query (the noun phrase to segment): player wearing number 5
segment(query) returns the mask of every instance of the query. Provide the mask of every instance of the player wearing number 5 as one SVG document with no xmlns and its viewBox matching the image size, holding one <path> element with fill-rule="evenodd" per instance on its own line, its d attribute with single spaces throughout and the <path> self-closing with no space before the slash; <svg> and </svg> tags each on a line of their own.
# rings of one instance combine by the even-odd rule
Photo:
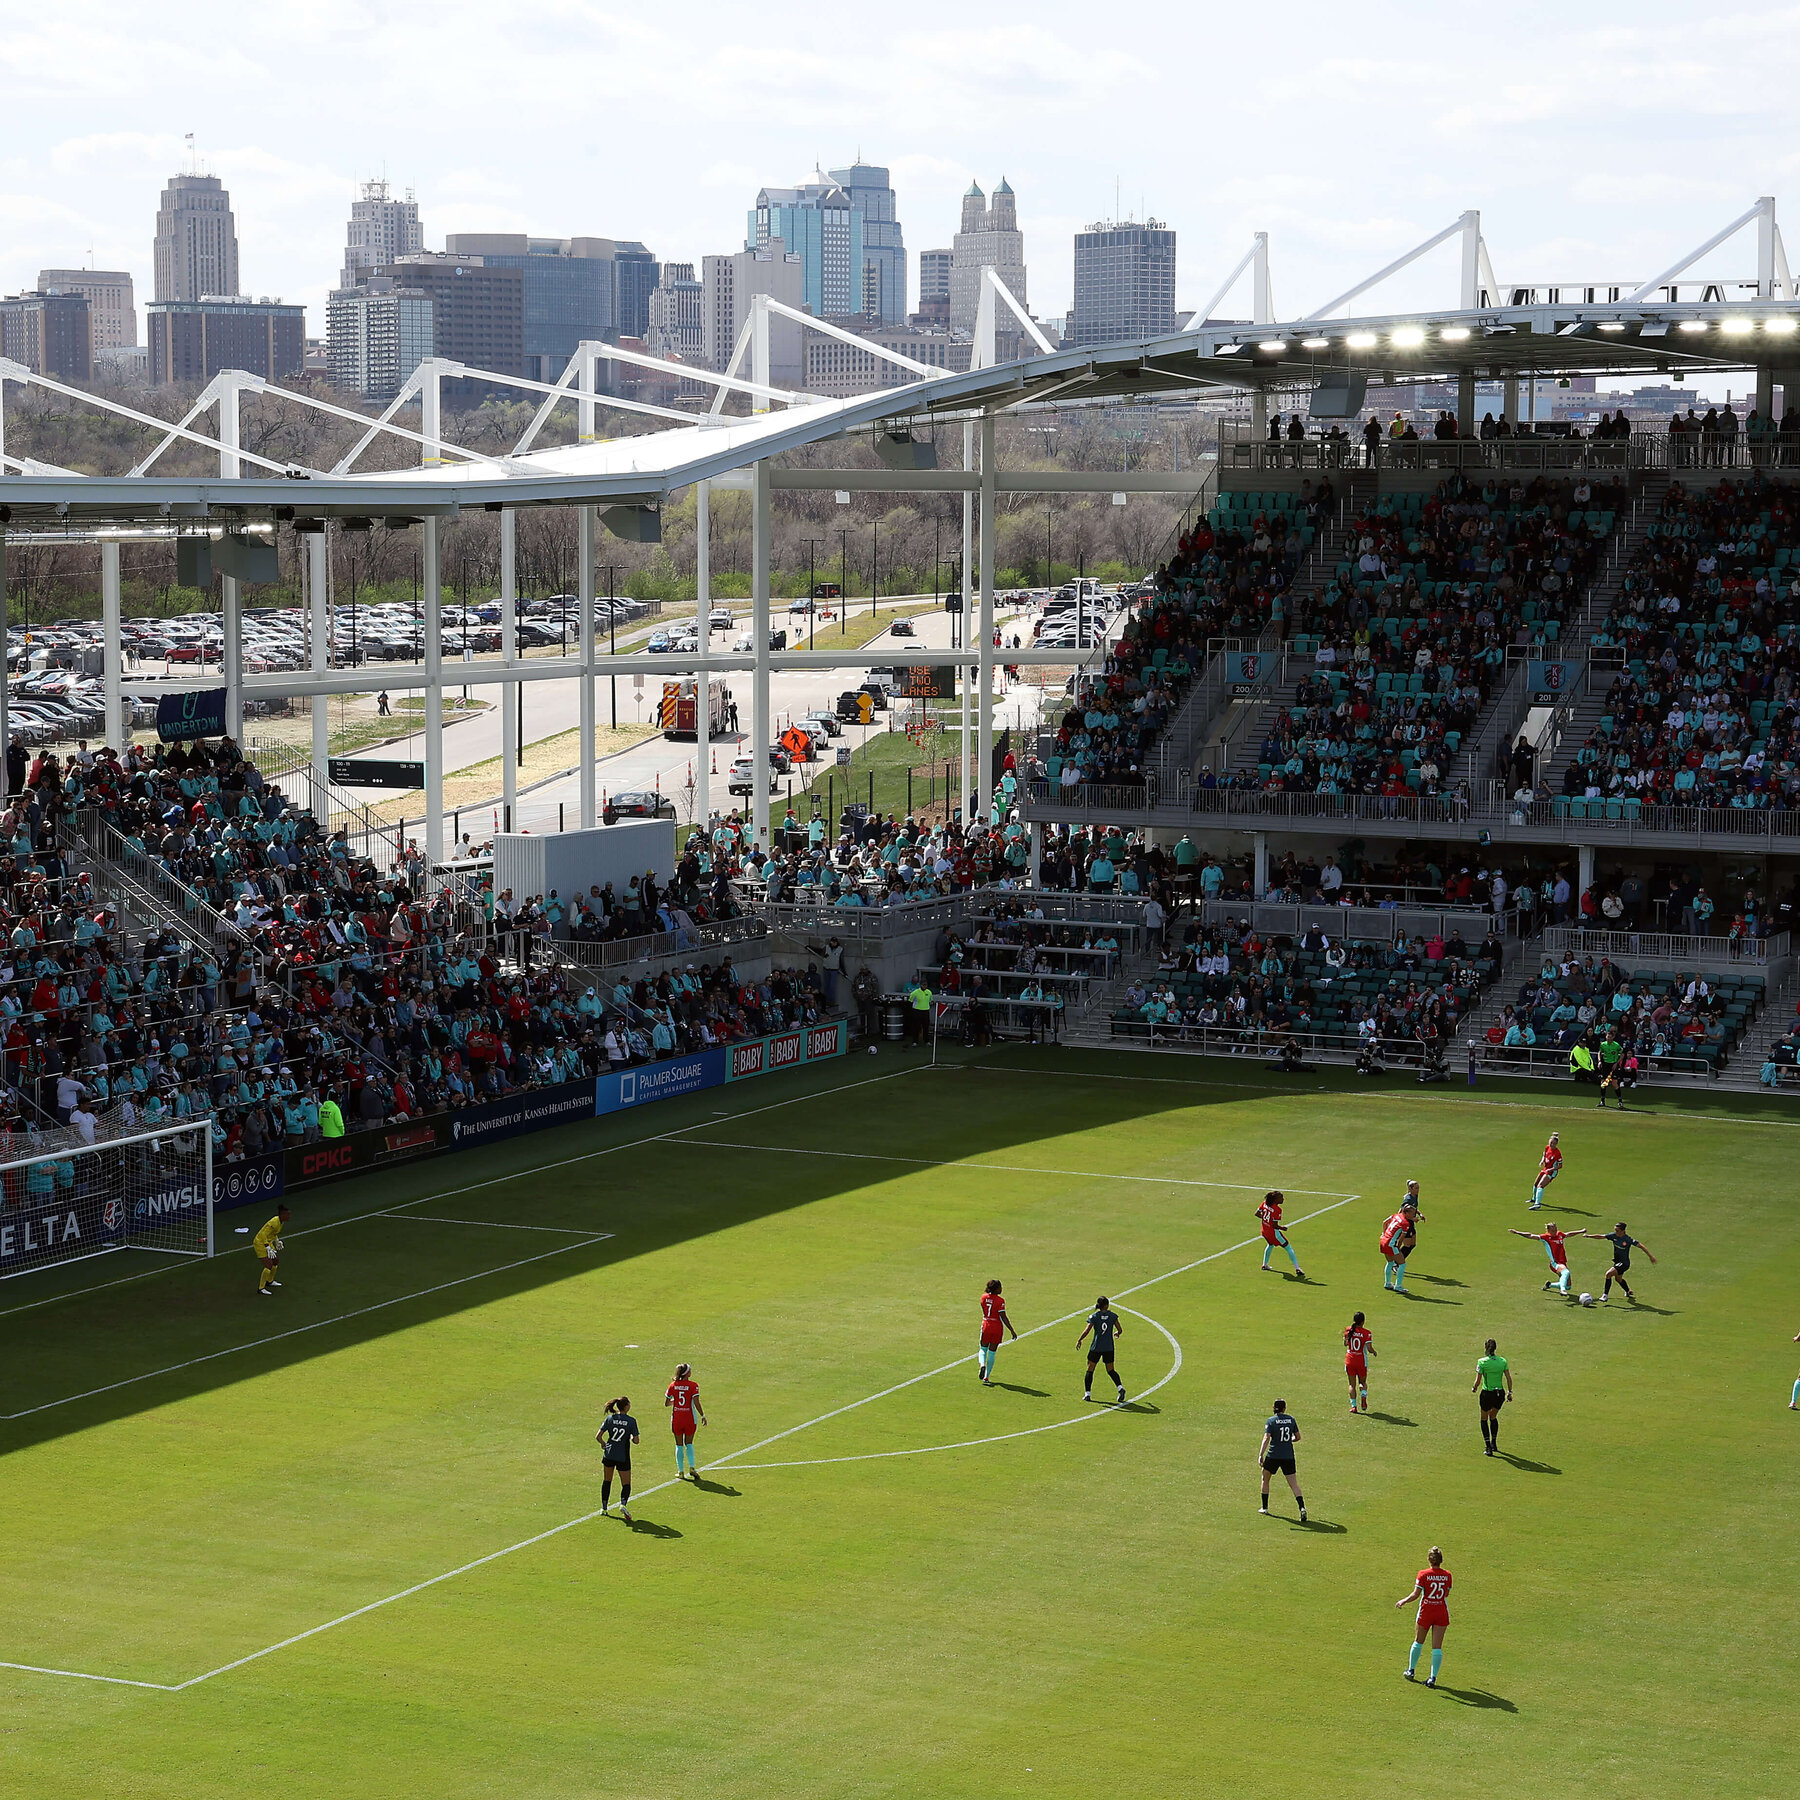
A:
<svg viewBox="0 0 1800 1800">
<path fill-rule="evenodd" d="M 1435 1545 L 1428 1553 L 1428 1567 L 1418 1572 L 1413 1590 L 1395 1604 L 1399 1610 L 1415 1601 L 1419 1601 L 1414 1640 L 1403 1677 L 1409 1681 L 1415 1679 L 1416 1667 L 1428 1630 L 1432 1637 L 1431 1671 L 1426 1682 L 1427 1687 L 1435 1687 L 1442 1660 L 1444 1635 L 1449 1623 L 1447 1597 L 1452 1585 L 1452 1576 L 1443 1566 L 1443 1553 Z"/>
<path fill-rule="evenodd" d="M 272 1290 L 280 1288 L 282 1284 L 276 1277 L 282 1245 L 281 1230 L 292 1214 L 284 1203 L 277 1212 L 255 1235 L 252 1247 L 260 1262 L 258 1294 L 262 1297 L 272 1297 Z"/>
<path fill-rule="evenodd" d="M 677 1458 L 678 1480 L 687 1472 L 698 1482 L 693 1446 L 697 1418 L 700 1425 L 707 1423 L 700 1401 L 698 1385 L 692 1378 L 691 1365 L 685 1362 L 679 1365 L 665 1395 L 665 1405 L 670 1411 Z"/>
</svg>

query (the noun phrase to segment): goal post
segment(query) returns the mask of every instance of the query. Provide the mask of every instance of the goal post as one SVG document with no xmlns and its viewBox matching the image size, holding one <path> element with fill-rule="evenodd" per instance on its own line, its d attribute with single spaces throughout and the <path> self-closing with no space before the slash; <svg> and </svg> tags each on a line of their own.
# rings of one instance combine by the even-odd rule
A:
<svg viewBox="0 0 1800 1800">
<path fill-rule="evenodd" d="M 103 1139 L 91 1145 L 77 1141 L 0 1160 L 0 1279 L 36 1272 L 90 1257 L 132 1250 L 200 1258 L 214 1255 L 214 1203 L 210 1122 L 200 1118 L 180 1129 L 165 1128 Z"/>
</svg>

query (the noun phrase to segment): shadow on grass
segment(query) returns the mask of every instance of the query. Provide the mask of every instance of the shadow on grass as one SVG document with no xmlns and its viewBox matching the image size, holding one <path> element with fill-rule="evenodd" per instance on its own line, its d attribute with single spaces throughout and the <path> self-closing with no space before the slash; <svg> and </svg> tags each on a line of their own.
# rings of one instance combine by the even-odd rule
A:
<svg viewBox="0 0 1800 1800">
<path fill-rule="evenodd" d="M 1160 1415 L 1160 1407 L 1145 1401 L 1128 1401 L 1121 1403 L 1116 1401 L 1111 1404 L 1111 1410 L 1148 1415 Z"/>
<path fill-rule="evenodd" d="M 696 1476 L 691 1485 L 705 1492 L 730 1497 L 741 1497 L 741 1490 L 734 1488 L 723 1483 Z"/>
<path fill-rule="evenodd" d="M 1291 1528 L 1295 1530 L 1326 1535 L 1342 1535 L 1347 1534 L 1348 1527 L 1341 1523 L 1313 1518 L 1303 1521 L 1295 1520 Z"/>
<path fill-rule="evenodd" d="M 1636 1312 L 1656 1315 L 1662 1317 L 1676 1317 L 1678 1309 L 1668 1309 L 1652 1305 L 1642 1301 L 1629 1301 L 1616 1309 L 1625 1313 Z M 1608 1310 L 1614 1310 L 1613 1305 L 1609 1303 Z"/>
<path fill-rule="evenodd" d="M 870 1179 L 869 1154 L 892 1154 L 899 1169 L 918 1157 L 917 1121 L 922 1105 L 932 1112 L 932 1155 L 950 1164 L 993 1156 L 1026 1162 L 1043 1136 L 1122 1126 L 1191 1107 L 1257 1104 L 1262 1095 L 1238 1081 L 1050 1083 L 1002 1064 L 981 1084 L 938 1078 L 925 1064 L 884 1056 L 817 1065 L 463 1153 L 379 1168 L 349 1181 L 295 1189 L 280 1303 L 257 1299 L 253 1259 L 235 1228 L 262 1222 L 254 1208 L 219 1215 L 220 1256 L 138 1271 L 127 1253 L 7 1283 L 0 1311 L 0 1455 L 164 1406 L 491 1305 L 862 1188 Z M 826 1150 L 843 1143 L 846 1096 L 856 1109 L 858 1162 L 824 1155 L 754 1157 L 708 1144 L 711 1136 L 781 1149 L 809 1141 Z M 452 1201 L 454 1224 L 410 1217 L 407 1208 L 438 1214 Z"/>
<path fill-rule="evenodd" d="M 1415 1279 L 1431 1283 L 1438 1286 L 1444 1286 L 1462 1289 L 1466 1288 L 1467 1284 L 1454 1278 L 1436 1275 L 1424 1274 L 1416 1274 Z"/>
<path fill-rule="evenodd" d="M 1047 1391 L 1016 1384 L 994 1380 L 990 1380 L 988 1386 L 1033 1398 L 1047 1398 L 1051 1397 Z"/>
<path fill-rule="evenodd" d="M 685 1535 L 675 1527 L 659 1523 L 639 1516 L 629 1523 L 629 1529 L 635 1534 L 664 1540 L 681 1538 Z"/>
<path fill-rule="evenodd" d="M 1496 1452 L 1498 1457 L 1523 1472 L 1560 1476 L 1563 1472 L 1560 1468 L 1521 1457 L 1509 1452 Z"/>
<path fill-rule="evenodd" d="M 1397 1293 L 1401 1298 L 1418 1303 L 1461 1306 L 1463 1302 L 1439 1296 L 1422 1294 L 1415 1291 L 1403 1289 L 1386 1290 Z"/>
<path fill-rule="evenodd" d="M 1441 1684 L 1433 1691 L 1460 1704 L 1480 1709 L 1497 1710 L 1516 1714 L 1519 1710 L 1516 1704 L 1505 1698 L 1486 1690 L 1458 1690 Z"/>
<path fill-rule="evenodd" d="M 1363 1415 L 1369 1419 L 1400 1427 L 1411 1428 L 1418 1428 L 1418 1422 L 1409 1418 L 1380 1411 L 1371 1411 Z"/>
</svg>

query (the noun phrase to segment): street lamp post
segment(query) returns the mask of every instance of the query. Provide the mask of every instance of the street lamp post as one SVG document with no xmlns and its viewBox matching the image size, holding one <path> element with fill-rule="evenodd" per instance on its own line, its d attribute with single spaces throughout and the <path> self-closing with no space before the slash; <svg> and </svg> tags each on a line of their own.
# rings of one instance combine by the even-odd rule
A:
<svg viewBox="0 0 1800 1800">
<path fill-rule="evenodd" d="M 873 537 L 871 582 L 871 619 L 878 617 L 879 518 L 872 521 Z"/>
<path fill-rule="evenodd" d="M 616 607 L 613 603 L 614 596 L 616 565 L 607 565 L 608 588 L 609 655 L 616 656 Z M 609 676 L 612 728 L 616 731 L 618 723 L 617 708 L 617 675 Z"/>
<path fill-rule="evenodd" d="M 815 550 L 826 540 L 810 538 L 803 541 L 808 551 L 808 568 L 807 597 L 809 628 L 809 650 L 813 648 L 816 629 L 817 608 L 815 586 Z"/>
</svg>

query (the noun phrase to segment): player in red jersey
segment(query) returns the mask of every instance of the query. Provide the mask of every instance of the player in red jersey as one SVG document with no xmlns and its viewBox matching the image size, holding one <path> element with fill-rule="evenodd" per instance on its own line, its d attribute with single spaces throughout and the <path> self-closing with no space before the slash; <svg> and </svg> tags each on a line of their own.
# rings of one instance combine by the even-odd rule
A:
<svg viewBox="0 0 1800 1800">
<path fill-rule="evenodd" d="M 698 1385 L 692 1378 L 691 1365 L 685 1362 L 679 1365 L 665 1395 L 665 1405 L 670 1410 L 672 1431 L 675 1439 L 678 1481 L 685 1470 L 697 1483 L 698 1477 L 693 1447 L 696 1423 L 703 1425 L 707 1422 L 700 1402 Z"/>
<path fill-rule="evenodd" d="M 1414 1639 L 1404 1674 L 1405 1679 L 1413 1681 L 1419 1656 L 1429 1630 L 1432 1636 L 1431 1671 L 1426 1682 L 1427 1687 L 1435 1687 L 1442 1660 L 1444 1635 L 1449 1623 L 1447 1597 L 1452 1585 L 1452 1576 L 1443 1566 L 1443 1552 L 1436 1545 L 1428 1552 L 1428 1567 L 1418 1572 L 1413 1590 L 1396 1603 L 1398 1610 L 1415 1601 L 1419 1602 Z"/>
<path fill-rule="evenodd" d="M 1269 1270 L 1272 1250 L 1278 1246 L 1289 1254 L 1296 1278 L 1305 1279 L 1281 1222 L 1285 1196 L 1278 1190 L 1271 1190 L 1266 1194 L 1264 1202 L 1256 1209 L 1255 1216 L 1258 1220 L 1265 1246 L 1262 1263 L 1263 1271 Z"/>
<path fill-rule="evenodd" d="M 1357 1311 L 1349 1328 L 1344 1331 L 1345 1363 L 1350 1395 L 1350 1411 L 1358 1412 L 1358 1389 L 1362 1389 L 1360 1411 L 1368 1412 L 1367 1379 L 1367 1358 L 1376 1355 L 1372 1342 L 1372 1333 L 1366 1326 L 1364 1313 Z"/>
<path fill-rule="evenodd" d="M 1559 1133 L 1551 1132 L 1542 1155 L 1529 1210 L 1541 1209 L 1544 1193 L 1561 1172 L 1563 1159 L 1559 1146 Z"/>
<path fill-rule="evenodd" d="M 1384 1287 L 1404 1293 L 1404 1277 L 1409 1256 L 1417 1241 L 1417 1227 L 1423 1218 L 1419 1208 L 1419 1182 L 1410 1180 L 1399 1209 L 1384 1222 L 1379 1244 L 1385 1260 Z"/>
<path fill-rule="evenodd" d="M 995 1355 L 1007 1332 L 1016 1340 L 1018 1334 L 1011 1323 L 1002 1294 L 1002 1283 L 996 1279 L 988 1282 L 981 1298 L 982 1321 L 978 1353 L 978 1378 L 985 1384 L 991 1384 Z"/>
<path fill-rule="evenodd" d="M 1570 1297 L 1570 1284 L 1571 1274 L 1567 1260 L 1566 1239 L 1570 1236 L 1587 1236 L 1585 1230 L 1569 1233 L 1562 1232 L 1555 1223 L 1551 1221 L 1542 1233 L 1533 1233 L 1511 1228 L 1511 1234 L 1543 1243 L 1553 1268 L 1553 1277 L 1544 1283 L 1545 1291 L 1556 1288 L 1566 1297 Z"/>
</svg>

